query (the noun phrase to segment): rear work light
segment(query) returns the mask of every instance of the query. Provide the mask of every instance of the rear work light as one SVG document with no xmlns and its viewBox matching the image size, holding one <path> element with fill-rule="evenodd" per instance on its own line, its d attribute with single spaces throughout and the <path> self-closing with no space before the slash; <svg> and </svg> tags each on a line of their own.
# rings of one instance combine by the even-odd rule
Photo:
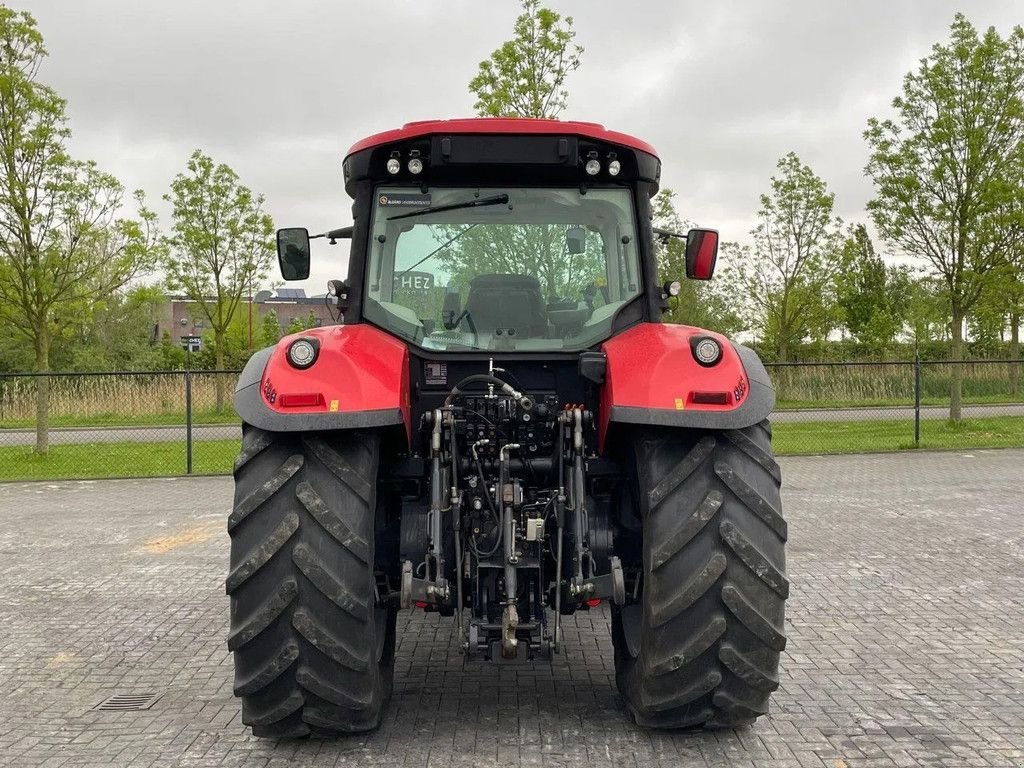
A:
<svg viewBox="0 0 1024 768">
<path fill-rule="evenodd" d="M 417 149 L 410 152 L 410 158 L 407 165 L 409 172 L 414 175 L 420 174 L 423 170 L 423 162 L 420 157 L 420 153 Z"/>
</svg>

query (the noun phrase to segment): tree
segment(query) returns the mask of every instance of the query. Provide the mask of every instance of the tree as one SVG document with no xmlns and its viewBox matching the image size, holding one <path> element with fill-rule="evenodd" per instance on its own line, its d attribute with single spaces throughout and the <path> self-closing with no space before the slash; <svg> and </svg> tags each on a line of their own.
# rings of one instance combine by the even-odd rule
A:
<svg viewBox="0 0 1024 768">
<path fill-rule="evenodd" d="M 94 300 L 82 308 L 67 325 L 65 336 L 54 346 L 52 362 L 64 370 L 142 370 L 159 369 L 164 361 L 158 345 L 157 326 L 166 299 L 157 285 L 138 285 Z"/>
<path fill-rule="evenodd" d="M 810 336 L 824 340 L 834 323 L 831 302 L 833 278 L 841 263 L 841 221 L 833 215 L 834 195 L 828 192 L 826 183 L 792 152 L 777 161 L 778 174 L 770 179 L 771 192 L 762 196 L 758 225 L 750 233 L 754 244 L 752 250 L 735 246 L 724 249 L 733 256 L 741 286 L 750 298 L 755 324 L 760 327 L 764 341 L 772 346 L 779 361 L 786 360 L 792 346 Z"/>
<path fill-rule="evenodd" d="M 188 161 L 187 173 L 177 175 L 165 200 L 172 204 L 172 231 L 166 241 L 167 253 L 163 261 L 169 289 L 182 292 L 195 303 L 212 332 L 216 368 L 223 370 L 226 362 L 226 332 L 243 298 L 252 292 L 256 283 L 267 277 L 274 251 L 272 218 L 263 210 L 264 198 L 241 184 L 236 173 L 225 164 L 215 164 L 212 158 L 197 149 Z M 216 398 L 217 410 L 223 409 L 225 402 L 225 382 L 218 376 Z"/>
<path fill-rule="evenodd" d="M 123 218 L 125 190 L 115 178 L 100 171 L 94 164 L 72 160 L 65 147 L 70 135 L 63 101 L 53 89 L 38 81 L 39 68 L 47 53 L 32 15 L 0 6 L 0 231 L 0 314 L 6 327 L 32 348 L 36 372 L 49 372 L 52 343 L 79 313 L 100 297 L 108 296 L 151 266 L 156 254 L 155 216 L 145 208 L 141 192 L 135 194 L 139 218 Z M 36 421 L 36 453 L 45 454 L 48 449 L 49 383 L 45 375 L 37 380 Z"/>
<path fill-rule="evenodd" d="M 478 74 L 469 82 L 469 89 L 477 98 L 474 108 L 480 116 L 496 116 L 556 118 L 566 106 L 568 93 L 564 86 L 568 75 L 580 66 L 583 48 L 576 44 L 572 17 L 565 17 L 564 22 L 559 14 L 547 8 L 540 7 L 539 0 L 522 0 L 523 12 L 515 21 L 513 38 L 494 51 L 490 58 L 480 63 Z"/>
<path fill-rule="evenodd" d="M 852 335 L 872 353 L 882 353 L 892 345 L 906 324 L 908 289 L 911 278 L 906 267 L 888 266 L 875 251 L 866 227 L 862 224 L 851 226 L 842 250 L 842 265 L 836 276 L 836 298 L 843 322 Z"/>
<path fill-rule="evenodd" d="M 274 345 L 280 340 L 281 334 L 280 321 L 276 310 L 271 309 L 261 316 L 258 330 L 257 345 L 259 348 L 263 348 Z"/>
<path fill-rule="evenodd" d="M 663 281 L 679 280 L 681 287 L 679 296 L 669 298 L 669 311 L 663 316 L 666 321 L 714 330 L 728 335 L 743 330 L 744 324 L 739 310 L 741 304 L 735 284 L 721 268 L 726 265 L 720 263 L 716 273 L 719 279 L 712 281 L 685 280 L 685 240 L 670 238 L 655 240 L 655 253 L 659 275 Z M 652 200 L 653 222 L 656 227 L 683 234 L 694 225 L 681 216 L 675 207 L 675 191 L 663 187 Z"/>
<path fill-rule="evenodd" d="M 947 305 L 942 294 L 942 285 L 935 277 L 925 276 L 911 279 L 907 289 L 906 312 L 906 324 L 916 348 L 932 342 L 947 342 L 950 336 L 949 321 Z"/>
<path fill-rule="evenodd" d="M 892 101 L 896 119 L 870 119 L 865 137 L 872 151 L 866 171 L 874 182 L 876 194 L 868 207 L 881 234 L 908 254 L 923 259 L 941 280 L 950 315 L 952 361 L 950 419 L 957 422 L 961 416 L 962 374 L 955 362 L 963 359 L 963 323 L 981 295 L 987 274 L 1004 262 L 1008 252 L 1020 247 L 1024 236 L 1024 83 L 1024 28 L 1018 26 L 1003 40 L 992 27 L 982 37 L 962 14 L 952 23 L 950 43 L 933 45 L 931 54 L 903 79 L 903 94 Z"/>
</svg>

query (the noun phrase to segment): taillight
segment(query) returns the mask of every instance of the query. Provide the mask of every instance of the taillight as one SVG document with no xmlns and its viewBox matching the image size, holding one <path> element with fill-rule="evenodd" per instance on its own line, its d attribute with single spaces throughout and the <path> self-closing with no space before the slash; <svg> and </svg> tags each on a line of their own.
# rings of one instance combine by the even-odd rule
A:
<svg viewBox="0 0 1024 768">
<path fill-rule="evenodd" d="M 730 401 L 730 393 L 726 392 L 695 392 L 692 393 L 691 399 L 694 404 L 728 405 Z"/>
<path fill-rule="evenodd" d="M 279 403 L 281 407 L 313 407 L 322 406 L 324 402 L 323 396 L 319 393 L 284 393 L 279 396 Z"/>
</svg>

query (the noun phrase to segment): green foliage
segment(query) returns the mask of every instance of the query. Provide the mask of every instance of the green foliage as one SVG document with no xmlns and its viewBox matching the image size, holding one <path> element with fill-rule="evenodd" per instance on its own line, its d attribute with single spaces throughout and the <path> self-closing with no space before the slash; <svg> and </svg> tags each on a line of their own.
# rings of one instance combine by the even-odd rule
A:
<svg viewBox="0 0 1024 768">
<path fill-rule="evenodd" d="M 271 309 L 261 316 L 259 325 L 258 348 L 264 348 L 274 345 L 281 339 L 281 333 L 280 322 L 276 310 Z"/>
<path fill-rule="evenodd" d="M 870 119 L 865 136 L 872 152 L 866 170 L 873 180 L 877 194 L 868 207 L 881 234 L 909 254 L 924 260 L 942 283 L 944 296 L 950 309 L 954 355 L 959 355 L 962 320 L 981 297 L 989 273 L 1005 261 L 1006 253 L 1024 244 L 1024 30 L 1018 25 L 1005 40 L 991 27 L 981 36 L 962 14 L 955 16 L 949 42 L 933 46 L 931 54 L 904 78 L 902 95 L 893 100 L 896 119 Z"/>
<path fill-rule="evenodd" d="M 268 274 L 274 251 L 272 218 L 263 210 L 264 198 L 241 184 L 236 173 L 225 164 L 216 164 L 212 158 L 197 149 L 188 161 L 187 173 L 177 174 L 165 199 L 172 205 L 172 232 L 166 240 L 167 251 L 163 263 L 169 289 L 182 292 L 195 302 L 211 331 L 217 368 L 223 368 L 227 364 L 226 334 L 240 304 Z"/>
<path fill-rule="evenodd" d="M 37 369 L 47 370 L 52 339 L 73 331 L 81 314 L 152 266 L 157 256 L 155 215 L 145 208 L 141 192 L 135 192 L 138 219 L 121 217 L 126 190 L 114 177 L 99 170 L 94 163 L 72 160 L 65 148 L 71 133 L 66 123 L 65 104 L 52 88 L 38 81 L 37 74 L 46 52 L 32 15 L 0 6 L 0 154 L 4 159 L 5 183 L 0 187 L 0 317 L 6 330 L 33 348 Z"/>
<path fill-rule="evenodd" d="M 735 266 L 740 286 L 749 296 L 751 304 L 751 324 L 759 329 L 763 338 L 775 351 L 776 360 L 787 360 L 788 349 L 809 337 L 824 341 L 837 323 L 833 294 L 833 279 L 841 265 L 841 221 L 833 215 L 834 195 L 828 192 L 825 182 L 792 151 L 778 161 L 779 174 L 770 178 L 771 192 L 761 197 L 758 225 L 750 232 L 754 247 L 723 246 Z"/>
<path fill-rule="evenodd" d="M 164 360 L 155 332 L 165 300 L 157 286 L 137 286 L 99 299 L 90 304 L 65 327 L 66 335 L 53 346 L 53 362 L 59 370 L 149 370 L 161 368 Z"/>
<path fill-rule="evenodd" d="M 480 63 L 478 74 L 469 82 L 469 90 L 478 98 L 474 106 L 480 116 L 501 116 L 554 118 L 566 107 L 568 93 L 564 86 L 568 75 L 580 66 L 583 48 L 574 43 L 573 17 L 562 18 L 558 13 L 540 6 L 539 0 L 522 0 L 523 13 L 516 19 L 513 38 L 494 51 L 489 59 Z"/>
<path fill-rule="evenodd" d="M 889 349 L 903 329 L 907 318 L 907 307 L 909 286 L 912 279 L 907 268 L 887 265 L 875 251 L 866 228 L 862 223 L 851 227 L 842 250 L 841 267 L 836 276 L 836 299 L 842 322 L 852 335 L 874 354 Z"/>
<path fill-rule="evenodd" d="M 291 320 L 285 332 L 287 334 L 293 334 L 303 332 L 301 331 L 320 326 L 320 321 L 312 309 L 305 318 L 301 317 L 296 317 Z"/>
<path fill-rule="evenodd" d="M 933 277 L 924 277 L 910 281 L 906 289 L 907 295 L 905 309 L 907 327 L 915 344 L 921 349 L 930 344 L 937 345 L 943 353 L 930 356 L 936 358 L 942 358 L 948 355 L 948 342 L 950 331 L 948 304 L 943 293 L 943 284 Z M 922 358 L 927 357 L 922 350 Z"/>
<path fill-rule="evenodd" d="M 159 362 L 158 370 L 179 370 L 185 368 L 187 360 L 187 353 L 180 343 L 172 337 L 169 331 L 165 330 L 162 334 L 160 339 L 158 348 Z"/>
<path fill-rule="evenodd" d="M 699 327 L 729 335 L 744 329 L 744 323 L 739 311 L 741 301 L 727 266 L 720 263 L 714 281 L 689 280 L 685 278 L 685 241 L 678 238 L 658 238 L 654 243 L 659 276 L 662 281 L 678 280 L 682 288 L 679 296 L 669 298 L 669 310 L 663 316 L 664 321 Z M 679 214 L 675 205 L 675 192 L 663 187 L 652 200 L 653 220 L 654 226 L 682 234 L 693 225 Z"/>
<path fill-rule="evenodd" d="M 144 207 L 141 191 L 136 193 L 137 219 L 122 217 L 125 190 L 115 178 L 100 171 L 93 163 L 73 160 L 65 148 L 71 133 L 66 123 L 65 102 L 50 88 L 36 78 L 47 51 L 32 15 L 0 6 L 0 151 L 4 178 L 0 188 L 0 327 L 33 349 L 35 370 L 49 371 L 52 342 L 98 299 L 106 297 L 152 266 L 157 255 L 155 215 Z M 45 454 L 48 448 L 49 379 L 37 380 L 36 453 Z"/>
</svg>

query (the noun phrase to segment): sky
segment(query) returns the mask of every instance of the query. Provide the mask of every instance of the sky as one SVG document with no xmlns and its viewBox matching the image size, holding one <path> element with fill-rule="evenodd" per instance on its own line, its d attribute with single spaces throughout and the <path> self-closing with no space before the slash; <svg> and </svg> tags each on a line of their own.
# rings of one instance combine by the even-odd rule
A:
<svg viewBox="0 0 1024 768">
<path fill-rule="evenodd" d="M 512 0 L 377 0 L 359 3 L 342 0 L 172 0 L 14 0 L 9 4 L 34 13 L 50 54 L 40 76 L 67 100 L 74 156 L 95 161 L 131 189 L 142 188 L 167 227 L 168 206 L 160 199 L 196 147 L 235 168 L 245 185 L 262 194 L 277 226 L 305 226 L 317 232 L 351 223 L 350 202 L 342 186 L 341 159 L 357 139 L 410 121 L 472 115 L 474 99 L 466 87 L 481 61 L 510 36 L 520 5 Z M 780 157 L 793 150 L 825 180 L 836 197 L 836 211 L 845 221 L 864 221 L 872 184 L 862 175 L 868 151 L 861 135 L 870 116 L 887 116 L 904 77 L 936 42 L 945 41 L 955 12 L 962 9 L 977 28 L 996 27 L 1003 36 L 1024 19 L 1021 0 L 860 0 L 851 3 L 832 0 L 643 0 L 627 4 L 611 0 L 546 0 L 545 5 L 574 18 L 577 40 L 585 49 L 582 66 L 568 80 L 569 104 L 562 118 L 594 121 L 652 142 L 663 162 L 662 184 L 675 190 L 682 216 L 721 230 L 723 239 L 743 241 L 754 224 L 759 200 Z M 322 293 L 326 279 L 346 276 L 347 244 L 331 247 L 317 240 L 311 281 L 295 286 Z"/>
</svg>

